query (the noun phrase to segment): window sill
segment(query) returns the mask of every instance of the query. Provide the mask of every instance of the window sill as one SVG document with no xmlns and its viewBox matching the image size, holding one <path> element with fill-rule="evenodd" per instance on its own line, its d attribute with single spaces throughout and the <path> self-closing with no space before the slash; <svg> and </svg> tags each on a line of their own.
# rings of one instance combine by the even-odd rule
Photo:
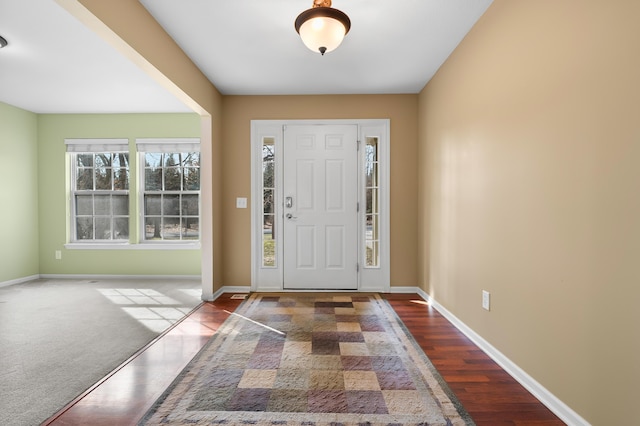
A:
<svg viewBox="0 0 640 426">
<path fill-rule="evenodd" d="M 65 248 L 71 250 L 198 250 L 202 248 L 200 242 L 194 242 L 192 243 L 141 243 L 137 244 L 125 243 L 68 243 L 64 245 Z"/>
</svg>

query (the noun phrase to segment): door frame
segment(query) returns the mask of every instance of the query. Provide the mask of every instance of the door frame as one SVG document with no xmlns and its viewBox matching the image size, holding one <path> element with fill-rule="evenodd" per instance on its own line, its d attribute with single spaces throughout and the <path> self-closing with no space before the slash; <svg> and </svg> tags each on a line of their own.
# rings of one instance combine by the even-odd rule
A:
<svg viewBox="0 0 640 426">
<path fill-rule="evenodd" d="M 283 169 L 282 153 L 284 141 L 284 128 L 288 125 L 328 125 L 343 124 L 356 125 L 358 129 L 358 200 L 360 207 L 358 214 L 358 236 L 357 253 L 359 266 L 357 276 L 357 292 L 390 292 L 390 207 L 389 203 L 390 181 L 390 119 L 339 119 L 337 120 L 251 120 L 251 290 L 267 292 L 272 291 L 284 291 L 284 281 L 283 254 L 282 245 L 276 243 L 283 240 Z M 365 245 L 364 235 L 365 229 L 365 191 L 364 187 L 365 157 L 364 141 L 369 137 L 377 138 L 378 142 L 379 221 L 379 265 L 374 267 L 366 266 L 364 261 Z M 274 266 L 263 266 L 263 229 L 262 156 L 263 142 L 265 138 L 273 138 L 275 150 L 275 230 L 276 245 Z"/>
</svg>

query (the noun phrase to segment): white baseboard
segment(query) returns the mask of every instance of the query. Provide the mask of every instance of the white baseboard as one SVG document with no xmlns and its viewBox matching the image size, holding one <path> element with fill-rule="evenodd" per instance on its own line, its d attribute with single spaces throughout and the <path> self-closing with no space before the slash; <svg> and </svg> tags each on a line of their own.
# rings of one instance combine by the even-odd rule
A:
<svg viewBox="0 0 640 426">
<path fill-rule="evenodd" d="M 33 276 L 29 276 L 3 282 L 0 283 L 0 287 L 5 287 L 30 281 L 32 281 L 40 278 L 40 275 L 31 275 Z"/>
<path fill-rule="evenodd" d="M 419 291 L 421 291 L 418 287 L 402 286 L 391 286 L 390 289 L 390 293 L 406 294 L 407 293 L 419 293 Z"/>
<path fill-rule="evenodd" d="M 203 294 L 202 299 L 204 301 L 214 301 L 224 293 L 250 293 L 250 286 L 223 286 L 218 290 L 211 295 L 207 295 Z"/>
<path fill-rule="evenodd" d="M 559 399 L 543 386 L 488 342 L 420 288 L 415 287 L 412 292 L 417 293 L 426 301 L 491 358 L 502 368 L 556 415 L 569 426 L 591 426 L 588 422 Z"/>
<path fill-rule="evenodd" d="M 210 292 L 206 292 L 205 294 L 204 290 L 201 296 L 201 300 L 204 302 L 212 302 L 220 296 L 221 295 L 217 293 L 219 292 L 214 293 Z"/>
<path fill-rule="evenodd" d="M 142 280 L 146 279 L 163 280 L 201 280 L 200 275 L 120 275 L 98 274 L 41 274 L 38 278 L 47 279 L 65 279 L 88 280 L 134 280 L 138 279 Z"/>
</svg>

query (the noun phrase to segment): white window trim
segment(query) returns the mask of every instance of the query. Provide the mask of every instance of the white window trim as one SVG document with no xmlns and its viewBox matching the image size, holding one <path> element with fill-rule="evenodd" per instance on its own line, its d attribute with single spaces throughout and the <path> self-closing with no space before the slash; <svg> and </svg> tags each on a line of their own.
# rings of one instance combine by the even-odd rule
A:
<svg viewBox="0 0 640 426">
<path fill-rule="evenodd" d="M 363 180 L 359 182 L 359 194 L 360 210 L 359 225 L 361 232 L 359 236 L 359 245 L 362 251 L 359 255 L 360 260 L 364 265 L 365 249 L 365 240 L 364 235 L 366 215 L 366 196 L 364 186 L 366 141 L 366 137 L 378 137 L 378 151 L 379 217 L 379 265 L 370 267 L 364 266 L 360 268 L 360 291 L 385 292 L 390 291 L 390 203 L 389 199 L 390 193 L 390 120 L 370 120 L 365 122 L 359 122 L 359 133 L 358 137 L 360 142 L 359 159 L 359 178 Z"/>
<path fill-rule="evenodd" d="M 129 151 L 129 140 L 125 138 L 68 138 L 64 140 L 67 154 L 75 155 L 85 153 L 108 152 L 108 153 L 125 152 L 129 155 L 129 162 L 131 162 L 131 157 Z M 90 245 L 97 245 L 114 248 L 129 244 L 131 235 L 128 240 L 76 240 L 76 208 L 73 195 L 76 191 L 75 188 L 77 176 L 76 163 L 72 162 L 66 164 L 68 171 L 70 168 L 70 177 L 69 188 L 70 192 L 68 196 L 69 216 L 68 220 L 69 232 L 68 238 L 70 242 L 66 245 L 74 245 L 78 248 L 84 248 Z M 109 193 L 122 193 L 130 197 L 130 189 L 117 191 L 109 191 Z M 131 224 L 131 215 L 129 210 L 128 218 Z M 131 174 L 131 163 L 128 170 Z M 131 181 L 128 186 L 131 187 Z M 132 228 L 129 224 L 129 230 Z"/>
<path fill-rule="evenodd" d="M 358 217 L 359 240 L 358 249 L 358 257 L 361 266 L 358 273 L 358 292 L 390 292 L 390 208 L 389 204 L 390 182 L 390 119 L 343 119 L 339 120 L 251 120 L 251 287 L 252 291 L 279 291 L 283 290 L 282 244 L 276 244 L 276 267 L 262 267 L 262 237 L 261 233 L 262 215 L 262 146 L 264 137 L 275 137 L 275 160 L 276 188 L 282 188 L 282 165 L 281 156 L 283 145 L 283 126 L 289 125 L 338 124 L 353 124 L 358 126 L 358 139 L 361 145 L 358 155 L 358 200 L 361 206 Z M 379 138 L 379 162 L 378 167 L 380 191 L 380 264 L 376 267 L 363 267 L 364 239 L 362 232 L 366 214 L 365 210 L 364 175 L 364 141 L 367 136 L 375 136 Z M 276 206 L 275 213 L 276 229 L 282 230 L 282 191 L 276 190 Z M 282 241 L 282 235 L 278 235 L 278 241 Z"/>
<path fill-rule="evenodd" d="M 200 152 L 202 157 L 200 138 L 138 138 L 135 140 L 136 146 L 137 170 L 137 198 L 136 196 L 138 219 L 137 233 L 138 243 L 135 245 L 141 249 L 164 249 L 168 250 L 179 249 L 197 249 L 201 248 L 202 235 L 202 221 L 203 217 L 202 210 L 202 161 L 201 159 L 200 172 L 199 209 L 199 220 L 200 232 L 198 240 L 167 240 L 153 241 L 145 240 L 144 213 L 144 179 L 145 175 L 144 158 L 144 152 L 160 152 L 164 153 L 179 152 Z"/>
<path fill-rule="evenodd" d="M 64 245 L 65 249 L 76 250 L 197 250 L 201 248 L 200 242 L 186 242 L 178 244 L 136 244 L 116 242 L 112 244 L 104 243 L 68 243 Z"/>
</svg>

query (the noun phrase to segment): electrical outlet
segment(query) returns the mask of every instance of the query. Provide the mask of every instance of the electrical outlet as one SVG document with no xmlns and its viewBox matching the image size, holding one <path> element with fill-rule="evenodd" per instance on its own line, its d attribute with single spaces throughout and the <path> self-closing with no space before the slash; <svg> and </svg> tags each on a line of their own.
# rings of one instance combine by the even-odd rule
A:
<svg viewBox="0 0 640 426">
<path fill-rule="evenodd" d="M 55 259 L 57 260 L 61 260 L 62 258 L 62 254 L 61 250 L 56 250 L 55 253 Z"/>
<path fill-rule="evenodd" d="M 482 308 L 488 311 L 490 310 L 490 293 L 487 291 L 483 290 L 482 293 Z"/>
</svg>

